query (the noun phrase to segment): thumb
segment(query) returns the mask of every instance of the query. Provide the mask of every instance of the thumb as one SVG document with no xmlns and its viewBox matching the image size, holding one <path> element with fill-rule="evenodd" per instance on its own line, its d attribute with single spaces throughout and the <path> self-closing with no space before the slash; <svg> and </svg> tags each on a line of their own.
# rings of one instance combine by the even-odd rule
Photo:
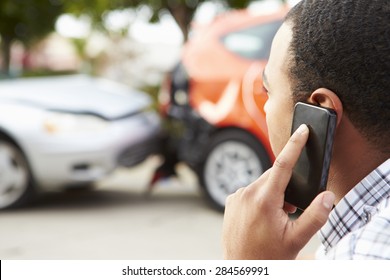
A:
<svg viewBox="0 0 390 280">
<path fill-rule="evenodd" d="M 309 241 L 314 234 L 325 224 L 332 209 L 335 198 L 335 196 L 331 191 L 326 191 L 321 193 L 316 197 L 305 211 L 301 215 L 298 219 L 294 221 L 294 231 L 292 235 L 294 242 L 300 249 L 304 247 Z"/>
</svg>

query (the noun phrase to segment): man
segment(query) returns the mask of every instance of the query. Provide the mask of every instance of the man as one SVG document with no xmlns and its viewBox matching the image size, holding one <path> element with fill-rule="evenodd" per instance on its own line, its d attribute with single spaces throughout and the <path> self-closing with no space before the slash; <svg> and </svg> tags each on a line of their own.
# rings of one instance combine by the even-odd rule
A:
<svg viewBox="0 0 390 280">
<path fill-rule="evenodd" d="M 274 39 L 268 64 L 264 72 L 264 86 L 268 92 L 268 100 L 265 107 L 271 145 L 276 157 L 273 167 L 262 175 L 257 181 L 228 197 L 226 205 L 223 234 L 224 257 L 230 259 L 294 259 L 315 233 L 319 232 L 322 245 L 317 254 L 317 258 L 334 259 L 390 259 L 390 44 L 390 0 L 303 0 L 292 9 Z M 290 220 L 288 214 L 294 212 L 296 208 L 284 202 L 284 193 L 292 172 L 293 167 L 308 137 L 309 130 L 304 124 L 289 138 L 294 104 L 299 101 L 333 109 L 337 112 L 337 124 L 327 190 L 318 195 L 297 220 Z"/>
</svg>

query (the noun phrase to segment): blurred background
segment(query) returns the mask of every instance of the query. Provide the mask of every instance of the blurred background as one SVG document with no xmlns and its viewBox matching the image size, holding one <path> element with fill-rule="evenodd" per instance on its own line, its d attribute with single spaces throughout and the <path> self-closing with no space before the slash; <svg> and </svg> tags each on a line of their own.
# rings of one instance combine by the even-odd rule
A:
<svg viewBox="0 0 390 280">
<path fill-rule="evenodd" d="M 164 72 L 170 71 L 178 60 L 183 43 L 191 36 L 191 27 L 195 25 L 206 24 L 212 21 L 216 16 L 229 10 L 247 8 L 264 12 L 276 10 L 286 3 L 295 4 L 299 0 L 291 1 L 286 0 L 232 1 L 206 1 L 200 0 L 184 1 L 180 0 L 166 1 L 138 1 L 114 0 L 78 1 L 44 0 L 14 1 L 2 0 L 0 8 L 0 16 L 2 23 L 0 27 L 1 45 L 1 53 L 0 57 L 2 77 L 32 76 L 67 73 L 85 73 L 107 77 L 138 87 L 159 87 Z"/>
<path fill-rule="evenodd" d="M 200 0 L 157 0 L 143 1 L 121 0 L 0 0 L 0 209 L 0 259 L 218 259 L 222 257 L 221 240 L 224 200 L 228 194 L 252 181 L 268 167 L 273 159 L 268 142 L 262 105 L 265 101 L 264 93 L 257 91 L 272 39 L 286 11 L 299 1 L 275 0 L 243 1 L 239 0 L 204 1 Z M 304 250 L 303 255 L 313 253 L 318 242 L 315 238 Z"/>
</svg>

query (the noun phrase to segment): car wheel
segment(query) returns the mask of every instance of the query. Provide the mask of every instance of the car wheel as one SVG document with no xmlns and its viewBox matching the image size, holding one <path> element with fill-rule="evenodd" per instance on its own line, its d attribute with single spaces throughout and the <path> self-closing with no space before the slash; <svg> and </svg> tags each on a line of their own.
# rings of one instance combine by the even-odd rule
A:
<svg viewBox="0 0 390 280">
<path fill-rule="evenodd" d="M 265 150 L 260 142 L 253 136 L 245 132 L 238 130 L 227 130 L 218 133 L 212 140 L 207 150 L 205 159 L 200 170 L 200 181 L 205 190 L 207 196 L 214 206 L 220 210 L 224 210 L 226 197 L 241 187 L 245 187 L 256 179 L 266 170 L 270 167 L 270 160 Z"/>
<path fill-rule="evenodd" d="M 22 152 L 17 146 L 6 139 L 0 137 L 0 209 L 12 208 L 24 205 L 27 202 L 32 198 L 33 192 L 33 187 L 31 174 L 26 160 Z"/>
</svg>

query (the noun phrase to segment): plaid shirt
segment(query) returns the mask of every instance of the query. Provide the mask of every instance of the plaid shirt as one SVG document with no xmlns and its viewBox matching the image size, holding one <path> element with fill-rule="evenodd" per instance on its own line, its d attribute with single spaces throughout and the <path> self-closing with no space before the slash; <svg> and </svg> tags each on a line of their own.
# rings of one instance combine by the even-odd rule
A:
<svg viewBox="0 0 390 280">
<path fill-rule="evenodd" d="M 373 171 L 354 187 L 336 206 L 330 214 L 328 220 L 319 232 L 319 236 L 322 244 L 316 255 L 317 259 L 390 259 L 390 158 Z"/>
</svg>

